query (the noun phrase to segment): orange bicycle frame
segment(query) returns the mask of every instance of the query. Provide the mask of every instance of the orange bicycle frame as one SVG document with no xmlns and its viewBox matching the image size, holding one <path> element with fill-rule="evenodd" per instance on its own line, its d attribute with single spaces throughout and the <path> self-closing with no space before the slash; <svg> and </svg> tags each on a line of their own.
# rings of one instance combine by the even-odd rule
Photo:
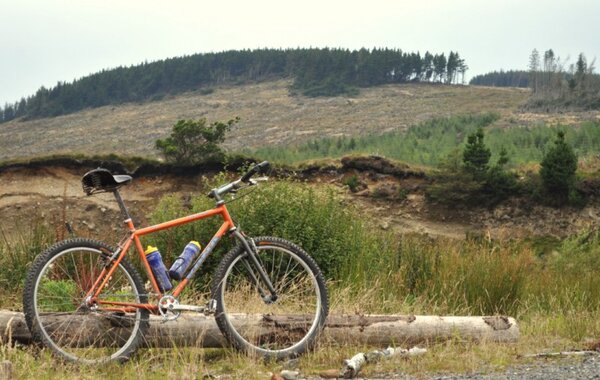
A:
<svg viewBox="0 0 600 380">
<path fill-rule="evenodd" d="M 205 260 L 211 253 L 223 235 L 229 231 L 234 231 L 236 228 L 228 211 L 225 204 L 221 204 L 213 209 L 136 230 L 131 217 L 124 221 L 131 233 L 119 245 L 115 252 L 111 252 L 111 260 L 112 264 L 108 264 L 102 271 L 85 298 L 89 298 L 91 303 L 96 303 L 102 305 L 119 306 L 117 307 L 106 307 L 102 310 L 131 312 L 139 308 L 157 312 L 159 306 L 148 303 L 143 304 L 101 300 L 97 299 L 118 266 L 126 255 L 132 244 L 134 244 L 153 288 L 159 299 L 163 296 L 155 277 L 147 260 L 140 238 L 142 236 L 199 220 L 220 215 L 223 219 L 223 223 L 210 241 L 204 248 L 198 259 L 194 263 L 186 276 L 172 291 L 173 297 L 178 297 Z"/>
</svg>

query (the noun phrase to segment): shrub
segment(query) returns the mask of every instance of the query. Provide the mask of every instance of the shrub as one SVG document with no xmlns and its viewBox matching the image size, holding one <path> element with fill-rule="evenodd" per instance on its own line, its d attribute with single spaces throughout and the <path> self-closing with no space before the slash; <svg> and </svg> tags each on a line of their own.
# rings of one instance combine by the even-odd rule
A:
<svg viewBox="0 0 600 380">
<path fill-rule="evenodd" d="M 507 314 L 516 313 L 526 299 L 526 288 L 534 257 L 529 249 L 508 245 L 502 245 L 487 241 L 456 241 L 444 239 L 433 239 L 417 235 L 404 236 L 399 246 L 397 253 L 400 262 L 395 276 L 396 282 L 401 284 L 400 294 L 406 294 L 408 300 L 429 310 L 438 309 L 434 312 L 445 313 L 492 314 L 499 313 Z M 392 287 L 396 284 L 384 284 L 383 287 Z"/>
<path fill-rule="evenodd" d="M 416 238 L 403 239 L 399 245 L 398 249 L 398 253 L 402 275 L 403 283 L 408 294 L 413 296 L 417 296 L 427 291 L 439 267 L 440 261 L 440 252 L 437 250 L 431 250 L 432 246 L 431 241 L 423 237 L 414 237 Z"/>
<path fill-rule="evenodd" d="M 357 175 L 355 174 L 354 174 L 350 176 L 343 180 L 343 184 L 347 186 L 350 190 L 352 192 L 357 192 L 359 189 L 360 181 Z"/>
<path fill-rule="evenodd" d="M 428 199 L 443 204 L 466 204 L 472 202 L 472 194 L 476 193 L 480 188 L 480 183 L 475 180 L 472 175 L 464 169 L 461 151 L 456 149 L 443 160 L 439 167 L 439 171 L 434 176 L 434 183 L 427 188 L 426 193 Z"/>
<path fill-rule="evenodd" d="M 190 120 L 179 120 L 173 127 L 170 136 L 165 139 L 157 139 L 155 145 L 168 162 L 176 163 L 182 165 L 193 165 L 210 161 L 222 161 L 224 157 L 224 153 L 219 146 L 220 143 L 224 142 L 225 134 L 233 125 L 239 121 L 239 118 L 233 119 L 226 122 L 214 122 L 208 126 L 205 118 L 196 121 Z"/>
<path fill-rule="evenodd" d="M 519 189 L 515 174 L 506 171 L 505 166 L 509 162 L 507 151 L 502 147 L 497 163 L 491 167 L 489 165 L 490 151 L 483 142 L 484 136 L 482 129 L 478 128 L 477 132 L 469 135 L 467 144 L 462 153 L 462 163 L 460 159 L 460 151 L 455 149 L 442 163 L 435 182 L 428 191 L 429 198 L 444 204 L 451 204 L 460 203 L 473 205 L 492 206 L 508 198 Z"/>
<path fill-rule="evenodd" d="M 363 299 L 369 293 L 368 302 L 375 312 L 398 312 L 398 305 L 405 300 L 418 307 L 424 307 L 431 312 L 453 313 L 464 312 L 480 314 L 516 312 L 526 299 L 527 276 L 532 274 L 531 265 L 534 256 L 531 250 L 516 249 L 511 245 L 492 244 L 486 241 L 470 242 L 435 239 L 420 235 L 398 236 L 372 227 L 356 210 L 343 203 L 329 190 L 317 190 L 308 185 L 282 181 L 262 186 L 250 195 L 239 199 L 228 206 L 236 224 L 250 236 L 269 235 L 279 236 L 299 244 L 316 260 L 328 279 L 333 280 L 332 293 L 343 292 L 345 299 Z M 167 265 L 171 263 L 188 241 L 196 238 L 205 245 L 221 222 L 216 218 L 190 224 L 153 235 Z M 152 222 L 159 222 L 170 218 L 204 210 L 213 206 L 213 201 L 203 196 L 192 198 L 187 209 L 181 199 L 170 196 L 162 199 L 151 217 Z M 200 276 L 199 285 L 205 285 L 221 256 L 234 242 L 224 238 L 224 244 L 206 263 L 205 269 L 209 276 Z M 219 176 L 214 182 L 224 183 L 226 178 Z M 202 192 L 210 187 L 208 182 Z"/>
</svg>

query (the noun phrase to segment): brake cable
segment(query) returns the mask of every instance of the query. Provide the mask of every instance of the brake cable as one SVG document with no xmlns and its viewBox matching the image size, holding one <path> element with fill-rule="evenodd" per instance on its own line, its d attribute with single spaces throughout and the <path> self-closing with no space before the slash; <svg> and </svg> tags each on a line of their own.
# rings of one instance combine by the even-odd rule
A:
<svg viewBox="0 0 600 380">
<path fill-rule="evenodd" d="M 241 195 L 238 197 L 233 197 L 229 200 L 224 202 L 224 204 L 229 204 L 234 202 L 248 195 L 257 190 L 256 187 L 255 189 L 245 192 Z M 254 186 L 258 186 L 256 185 L 250 185 L 242 188 L 237 189 L 234 194 L 241 190 Z"/>
</svg>

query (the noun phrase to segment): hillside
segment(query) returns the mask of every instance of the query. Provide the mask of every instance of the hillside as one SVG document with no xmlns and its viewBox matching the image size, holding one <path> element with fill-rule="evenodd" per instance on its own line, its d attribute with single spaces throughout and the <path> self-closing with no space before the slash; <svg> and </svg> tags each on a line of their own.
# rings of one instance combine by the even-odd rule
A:
<svg viewBox="0 0 600 380">
<path fill-rule="evenodd" d="M 463 78 L 468 67 L 458 53 L 450 51 L 447 59 L 444 53 L 434 54 L 427 52 L 421 57 L 419 52 L 408 52 L 397 49 L 368 49 L 352 50 L 337 48 L 235 50 L 178 57 L 130 66 L 103 70 L 69 82 L 59 82 L 52 88 L 40 87 L 35 94 L 0 108 L 0 123 L 20 118 L 33 119 L 70 114 L 84 109 L 161 99 L 169 95 L 176 95 L 189 91 L 212 92 L 213 86 L 232 85 L 278 79 L 293 79 L 292 92 L 313 97 L 357 94 L 359 89 L 378 85 L 417 82 L 456 84 Z"/>
<path fill-rule="evenodd" d="M 328 136 L 378 134 L 388 131 L 403 130 L 415 123 L 439 116 L 487 111 L 498 112 L 503 116 L 496 124 L 505 125 L 535 123 L 541 119 L 571 123 L 577 122 L 583 114 L 541 115 L 518 113 L 518 108 L 528 96 L 528 91 L 523 89 L 416 84 L 387 85 L 363 89 L 356 97 L 312 98 L 301 96 L 290 96 L 288 89 L 292 81 L 280 80 L 253 84 L 217 88 L 213 93 L 204 95 L 192 92 L 152 102 L 95 108 L 64 116 L 26 121 L 14 120 L 0 125 L 0 160 L 64 153 L 106 154 L 116 152 L 123 155 L 155 156 L 154 141 L 168 134 L 172 125 L 179 119 L 194 119 L 204 117 L 210 120 L 223 120 L 239 116 L 241 121 L 230 134 L 226 144 L 227 149 L 255 148 L 269 144 L 283 145 L 304 142 L 314 138 Z"/>
</svg>

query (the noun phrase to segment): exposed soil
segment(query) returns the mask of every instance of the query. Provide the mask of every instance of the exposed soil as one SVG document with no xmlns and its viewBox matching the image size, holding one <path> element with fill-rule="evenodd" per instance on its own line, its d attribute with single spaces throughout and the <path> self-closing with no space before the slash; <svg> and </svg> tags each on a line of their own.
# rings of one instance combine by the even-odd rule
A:
<svg viewBox="0 0 600 380">
<path fill-rule="evenodd" d="M 563 208 L 557 209 L 529 204 L 524 200 L 514 199 L 493 209 L 470 209 L 441 207 L 426 201 L 424 190 L 428 180 L 422 172 L 405 167 L 394 167 L 378 158 L 365 159 L 346 160 L 336 166 L 308 169 L 296 174 L 317 186 L 334 186 L 349 204 L 355 205 L 372 217 L 379 228 L 404 233 L 417 233 L 454 238 L 464 238 L 469 235 L 505 238 L 538 235 L 565 236 L 600 222 L 600 207 L 594 203 L 582 209 Z M 122 220 L 116 203 L 111 194 L 100 194 L 88 197 L 82 193 L 80 178 L 89 168 L 73 169 L 51 166 L 35 168 L 15 168 L 0 172 L 0 228 L 4 233 L 11 234 L 28 225 L 36 218 L 60 231 L 65 221 L 70 223 L 78 235 L 102 238 L 119 234 Z M 146 223 L 145 217 L 153 208 L 160 197 L 166 194 L 177 194 L 182 197 L 199 195 L 199 186 L 202 176 L 181 176 L 164 175 L 153 177 L 138 177 L 129 185 L 122 189 L 122 194 L 136 222 L 142 225 Z M 359 184 L 353 193 L 345 184 L 350 176 L 356 176 Z"/>
</svg>

